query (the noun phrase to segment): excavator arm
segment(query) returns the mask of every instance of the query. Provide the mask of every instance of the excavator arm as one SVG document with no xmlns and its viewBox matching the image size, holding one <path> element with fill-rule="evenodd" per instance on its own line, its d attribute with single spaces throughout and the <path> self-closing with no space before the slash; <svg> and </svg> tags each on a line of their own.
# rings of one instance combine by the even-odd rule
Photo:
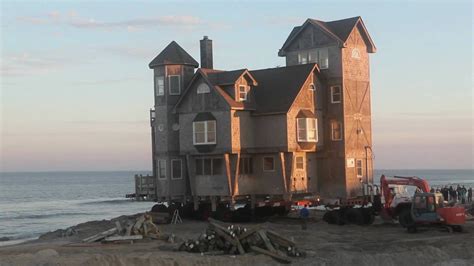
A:
<svg viewBox="0 0 474 266">
<path fill-rule="evenodd" d="M 390 208 L 391 204 L 393 200 L 394 196 L 391 192 L 389 185 L 396 185 L 415 186 L 423 192 L 427 193 L 430 191 L 430 187 L 427 181 L 418 177 L 407 177 L 395 176 L 389 179 L 383 174 L 380 179 L 381 188 L 383 196 L 384 196 L 385 200 L 384 208 L 386 209 Z"/>
</svg>

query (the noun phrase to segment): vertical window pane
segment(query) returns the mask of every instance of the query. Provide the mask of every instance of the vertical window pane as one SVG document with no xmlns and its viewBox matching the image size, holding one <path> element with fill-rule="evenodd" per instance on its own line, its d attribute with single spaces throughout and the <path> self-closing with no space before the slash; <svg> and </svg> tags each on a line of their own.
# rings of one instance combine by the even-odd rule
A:
<svg viewBox="0 0 474 266">
<path fill-rule="evenodd" d="M 304 168 L 304 158 L 300 156 L 299 156 L 297 157 L 296 158 L 296 169 L 303 170 Z"/>
<path fill-rule="evenodd" d="M 313 50 L 309 52 L 309 56 L 308 61 L 311 63 L 317 63 L 318 61 L 318 55 L 317 50 Z"/>
<path fill-rule="evenodd" d="M 206 175 L 211 175 L 212 173 L 211 166 L 212 162 L 211 159 L 203 159 L 204 163 L 204 169 L 203 174 Z"/>
<path fill-rule="evenodd" d="M 328 50 L 327 48 L 323 48 L 319 50 L 319 65 L 321 69 L 325 69 L 328 68 Z"/>
<path fill-rule="evenodd" d="M 159 179 L 165 179 L 166 177 L 166 160 L 158 160 L 157 170 L 157 174 Z"/>
<path fill-rule="evenodd" d="M 357 161 L 356 159 L 356 163 L 357 175 L 358 177 L 362 177 L 363 175 L 363 171 L 362 160 L 358 159 Z"/>
<path fill-rule="evenodd" d="M 263 166 L 263 170 L 266 171 L 273 171 L 274 169 L 274 158 L 272 157 L 264 157 L 263 160 L 264 165 Z"/>
<path fill-rule="evenodd" d="M 213 167 L 212 171 L 212 175 L 222 175 L 223 173 L 223 160 L 221 159 L 213 159 L 212 166 Z"/>
<path fill-rule="evenodd" d="M 195 168 L 196 166 L 196 175 L 203 175 L 203 160 L 201 159 L 196 159 L 195 161 L 196 165 Z"/>
<path fill-rule="evenodd" d="M 180 76 L 172 75 L 174 76 L 169 76 L 169 86 L 170 94 L 173 95 L 179 95 L 180 93 Z"/>
<path fill-rule="evenodd" d="M 306 128 L 307 128 L 306 123 L 306 119 L 304 118 L 298 118 L 297 121 L 297 131 L 298 135 L 297 137 L 298 141 L 305 141 L 307 137 Z"/>
<path fill-rule="evenodd" d="M 157 96 L 161 96 L 164 95 L 164 78 L 163 76 L 159 76 L 157 77 L 156 78 L 155 83 L 156 89 L 155 87 L 156 94 Z"/>
<path fill-rule="evenodd" d="M 340 122 L 332 122 L 332 139 L 335 140 L 341 140 L 342 138 L 342 126 Z"/>
<path fill-rule="evenodd" d="M 180 179 L 182 176 L 182 161 L 180 160 L 172 160 L 172 178 L 175 179 Z"/>
<path fill-rule="evenodd" d="M 214 121 L 207 121 L 207 142 L 210 143 L 215 143 L 216 141 L 216 122 Z"/>
</svg>

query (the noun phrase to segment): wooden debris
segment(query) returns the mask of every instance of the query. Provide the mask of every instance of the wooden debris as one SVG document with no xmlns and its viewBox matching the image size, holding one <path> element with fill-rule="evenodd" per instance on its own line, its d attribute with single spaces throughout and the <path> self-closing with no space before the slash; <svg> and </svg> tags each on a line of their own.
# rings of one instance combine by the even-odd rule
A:
<svg viewBox="0 0 474 266">
<path fill-rule="evenodd" d="M 273 246 L 270 241 L 267 237 L 267 236 L 263 230 L 259 230 L 258 233 L 261 238 L 264 242 L 265 245 L 268 250 L 272 252 L 276 252 L 275 248 Z"/>
<path fill-rule="evenodd" d="M 123 241 L 138 240 L 143 239 L 143 236 L 141 235 L 133 235 L 131 236 L 113 236 L 107 237 L 103 240 L 107 242 Z"/>
<path fill-rule="evenodd" d="M 82 240 L 84 242 L 88 243 L 95 242 L 99 240 L 103 239 L 108 236 L 115 234 L 117 232 L 117 228 L 113 228 L 95 235 L 89 237 Z"/>
<path fill-rule="evenodd" d="M 100 240 L 104 240 L 104 242 L 114 242 L 139 240 L 144 238 L 155 239 L 160 239 L 160 232 L 157 227 L 153 222 L 152 216 L 146 214 L 139 217 L 135 222 L 129 223 L 125 229 L 119 221 L 114 222 L 116 227 L 108 230 L 104 232 L 86 238 L 82 241 L 88 243 L 95 242 Z M 169 236 L 163 240 L 169 240 Z"/>
<path fill-rule="evenodd" d="M 252 250 L 258 253 L 262 254 L 267 255 L 276 259 L 282 262 L 287 263 L 291 263 L 292 261 L 288 258 L 280 255 L 276 253 L 271 252 L 267 250 L 254 246 L 250 246 L 251 250 Z"/>
<path fill-rule="evenodd" d="M 208 229 L 195 240 L 187 240 L 176 248 L 180 251 L 184 251 L 200 253 L 203 255 L 230 254 L 234 255 L 239 254 L 244 254 L 252 251 L 270 256 L 281 262 L 290 263 L 290 258 L 283 255 L 284 254 L 295 257 L 304 256 L 304 252 L 297 249 L 294 242 L 282 236 L 275 232 L 263 230 L 260 226 L 248 229 L 240 226 L 228 225 L 210 218 Z"/>
</svg>

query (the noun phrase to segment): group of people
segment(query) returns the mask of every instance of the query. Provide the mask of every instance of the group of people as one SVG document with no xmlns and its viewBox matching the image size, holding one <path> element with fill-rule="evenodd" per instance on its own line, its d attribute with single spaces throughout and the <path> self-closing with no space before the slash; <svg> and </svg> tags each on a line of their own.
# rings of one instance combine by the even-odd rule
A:
<svg viewBox="0 0 474 266">
<path fill-rule="evenodd" d="M 446 185 L 442 188 L 431 189 L 431 192 L 437 192 L 442 193 L 443 196 L 445 200 L 453 202 L 458 202 L 464 204 L 473 202 L 473 188 L 471 187 L 468 189 L 464 186 L 457 185 L 456 189 L 451 186 L 447 187 Z"/>
</svg>

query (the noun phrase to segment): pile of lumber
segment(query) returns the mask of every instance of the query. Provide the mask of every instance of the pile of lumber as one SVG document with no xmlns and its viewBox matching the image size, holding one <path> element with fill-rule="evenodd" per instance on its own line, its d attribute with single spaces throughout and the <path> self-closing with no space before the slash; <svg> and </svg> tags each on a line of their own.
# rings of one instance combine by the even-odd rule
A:
<svg viewBox="0 0 474 266">
<path fill-rule="evenodd" d="M 287 256 L 294 257 L 300 257 L 305 255 L 303 251 L 297 250 L 295 242 L 273 231 L 261 229 L 260 226 L 248 229 L 240 226 L 226 225 L 213 219 L 209 219 L 209 225 L 205 233 L 201 234 L 197 239 L 185 241 L 179 247 L 180 251 L 196 252 L 204 255 L 239 254 L 244 254 L 250 252 L 254 252 L 267 255 L 281 262 L 290 263 L 291 259 Z"/>
<path fill-rule="evenodd" d="M 115 227 L 95 235 L 86 238 L 81 241 L 87 243 L 100 241 L 105 242 L 131 242 L 142 239 L 146 238 L 155 239 L 161 239 L 160 231 L 159 231 L 157 226 L 153 223 L 151 215 L 145 214 L 135 219 L 137 220 L 123 225 L 118 221 L 115 222 Z"/>
</svg>

